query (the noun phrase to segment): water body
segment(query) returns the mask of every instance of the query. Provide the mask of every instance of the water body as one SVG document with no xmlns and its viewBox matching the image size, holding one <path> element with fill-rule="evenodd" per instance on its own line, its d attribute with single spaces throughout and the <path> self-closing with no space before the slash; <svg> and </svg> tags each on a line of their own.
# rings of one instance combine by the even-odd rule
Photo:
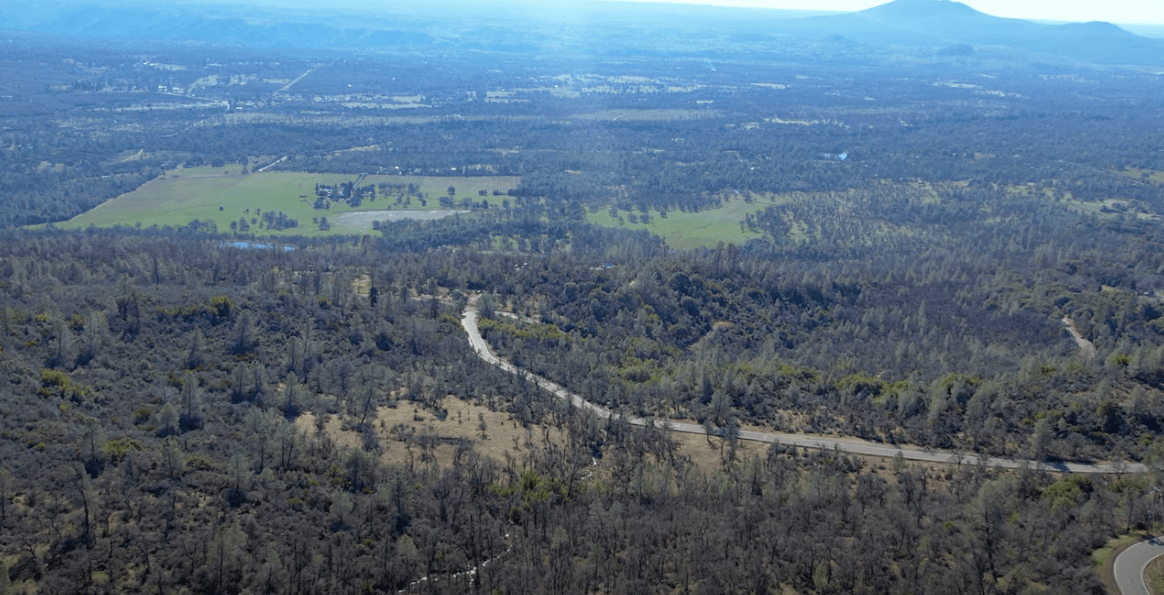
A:
<svg viewBox="0 0 1164 595">
<path fill-rule="evenodd" d="M 286 252 L 294 251 L 296 247 L 288 245 L 281 245 L 269 243 L 246 241 L 232 241 L 225 243 L 225 246 L 243 249 L 281 249 Z"/>
</svg>

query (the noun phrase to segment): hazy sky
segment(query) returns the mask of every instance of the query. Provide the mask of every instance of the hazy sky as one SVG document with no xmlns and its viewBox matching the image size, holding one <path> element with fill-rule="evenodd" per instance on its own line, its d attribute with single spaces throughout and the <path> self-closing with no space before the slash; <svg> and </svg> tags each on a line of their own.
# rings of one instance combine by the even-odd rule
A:
<svg viewBox="0 0 1164 595">
<path fill-rule="evenodd" d="M 996 16 L 1016 18 L 1058 21 L 1091 21 L 1098 20 L 1120 23 L 1164 23 L 1164 0 L 963 0 L 964 3 L 982 12 Z M 884 3 L 889 0 L 657 0 L 697 4 L 712 4 L 776 8 L 851 11 L 862 10 Z"/>
</svg>

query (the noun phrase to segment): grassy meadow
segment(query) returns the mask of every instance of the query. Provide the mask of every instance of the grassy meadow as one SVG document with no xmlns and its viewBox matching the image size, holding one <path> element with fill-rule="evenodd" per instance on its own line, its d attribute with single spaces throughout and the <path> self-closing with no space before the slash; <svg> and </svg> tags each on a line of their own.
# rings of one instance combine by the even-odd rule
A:
<svg viewBox="0 0 1164 595">
<path fill-rule="evenodd" d="M 68 229 L 115 226 L 182 227 L 194 220 L 213 221 L 221 233 L 230 232 L 232 223 L 244 218 L 251 228 L 245 233 L 260 236 L 300 235 L 311 236 L 371 233 L 373 220 L 387 220 L 411 211 L 416 218 L 428 218 L 465 209 L 459 203 L 466 198 L 477 204 L 486 199 L 492 207 L 501 207 L 504 201 L 513 199 L 504 193 L 520 184 L 520 177 L 368 175 L 360 184 L 414 184 L 425 198 L 423 202 L 414 195 L 405 196 L 397 190 L 385 194 L 377 188 L 377 197 L 353 208 L 342 202 L 333 202 L 330 210 L 313 209 L 315 184 L 336 185 L 358 179 L 358 175 L 299 172 L 252 172 L 244 175 L 237 164 L 215 168 L 207 166 L 172 170 L 130 192 L 55 226 Z M 665 218 L 653 209 L 646 224 L 639 220 L 640 213 L 620 212 L 614 217 L 607 208 L 588 214 L 588 221 L 603 226 L 646 230 L 661 237 L 674 249 L 713 247 L 719 242 L 740 244 L 761 234 L 740 229 L 746 214 L 758 212 L 783 198 L 774 196 L 757 196 L 751 203 L 738 196 L 725 201 L 720 207 L 695 213 L 670 210 Z M 267 229 L 261 216 L 266 212 L 281 212 L 298 221 L 298 227 L 280 230 Z M 449 187 L 455 187 L 456 208 L 441 207 L 440 198 L 447 196 Z M 331 230 L 321 232 L 317 220 L 326 216 Z M 423 217 L 421 211 L 438 211 Z M 394 211 L 381 217 L 377 212 Z"/>
<path fill-rule="evenodd" d="M 359 184 L 416 184 L 427 205 L 413 196 L 397 202 L 398 191 L 384 195 L 378 188 L 376 200 L 365 200 L 357 209 L 339 201 L 326 210 L 313 209 L 315 184 L 333 185 L 356 181 L 357 175 L 296 172 L 255 172 L 243 175 L 236 165 L 223 168 L 203 167 L 170 171 L 132 191 L 102 204 L 93 209 L 57 226 L 68 229 L 115 226 L 185 226 L 195 219 L 215 222 L 220 232 L 230 232 L 230 223 L 244 217 L 250 225 L 249 233 L 262 236 L 295 235 L 322 235 L 371 231 L 371 218 L 365 218 L 366 230 L 334 225 L 330 231 L 320 231 L 314 220 L 325 216 L 331 223 L 345 213 L 381 211 L 420 211 L 443 210 L 438 199 L 448 195 L 448 187 L 454 187 L 456 202 L 469 197 L 475 204 L 487 199 L 492 206 L 499 206 L 508 196 L 493 196 L 494 189 L 503 193 L 521 183 L 519 177 L 494 177 L 369 175 Z M 263 212 L 282 212 L 300 223 L 296 229 L 272 230 L 261 225 Z"/>
<path fill-rule="evenodd" d="M 723 202 L 720 207 L 697 212 L 669 211 L 664 219 L 654 208 L 649 213 L 649 223 L 631 222 L 629 212 L 620 212 L 617 218 L 612 216 L 608 210 L 601 210 L 588 214 L 587 219 L 592 223 L 608 227 L 621 227 L 629 229 L 644 229 L 663 238 L 670 247 L 682 250 L 704 247 L 714 247 L 719 242 L 741 244 L 750 239 L 760 238 L 761 234 L 741 229 L 741 223 L 747 214 L 760 212 L 770 205 L 780 201 L 780 197 L 759 196 L 750 203 L 739 197 Z M 633 212 L 637 220 L 641 212 Z"/>
</svg>

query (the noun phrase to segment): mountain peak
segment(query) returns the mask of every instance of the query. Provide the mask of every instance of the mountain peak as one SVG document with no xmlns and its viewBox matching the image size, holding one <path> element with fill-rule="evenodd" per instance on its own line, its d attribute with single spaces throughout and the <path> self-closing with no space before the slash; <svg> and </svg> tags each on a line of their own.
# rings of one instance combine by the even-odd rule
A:
<svg viewBox="0 0 1164 595">
<path fill-rule="evenodd" d="M 859 14 L 885 19 L 908 18 L 936 18 L 960 17 L 994 18 L 967 5 L 953 0 L 892 0 L 892 1 L 859 12 Z"/>
<path fill-rule="evenodd" d="M 1074 23 L 1053 25 L 989 15 L 955 0 L 894 0 L 865 10 L 805 19 L 796 22 L 796 31 L 803 34 L 810 31 L 818 39 L 833 35 L 839 35 L 865 45 L 893 45 L 938 48 L 954 46 L 1008 48 L 1021 52 L 1075 61 L 1114 64 L 1161 64 L 1164 53 L 1164 42 L 1138 36 L 1107 22 Z"/>
</svg>

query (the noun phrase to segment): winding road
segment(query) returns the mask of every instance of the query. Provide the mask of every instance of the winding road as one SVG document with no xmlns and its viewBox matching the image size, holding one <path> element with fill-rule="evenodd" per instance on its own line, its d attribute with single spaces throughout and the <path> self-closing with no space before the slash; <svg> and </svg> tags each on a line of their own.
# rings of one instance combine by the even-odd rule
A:
<svg viewBox="0 0 1164 595">
<path fill-rule="evenodd" d="M 1150 595 L 1143 576 L 1145 568 L 1150 561 L 1164 554 L 1164 536 L 1158 536 L 1135 544 L 1120 553 L 1113 564 L 1113 573 L 1121 595 Z"/>
<path fill-rule="evenodd" d="M 1009 469 L 1030 468 L 1054 472 L 1075 473 L 1141 473 L 1146 471 L 1145 465 L 1129 462 L 1107 463 L 1050 463 L 1024 459 L 990 457 L 972 453 L 906 448 L 854 439 L 844 439 L 802 434 L 741 430 L 738 435 L 740 439 L 758 442 L 824 450 L 833 450 L 861 455 L 890 458 L 900 455 L 907 460 L 926 462 L 977 465 Z M 472 295 L 468 301 L 462 315 L 462 325 L 467 332 L 470 346 L 481 359 L 509 373 L 523 376 L 558 398 L 572 402 L 574 406 L 591 412 L 603 420 L 619 415 L 609 409 L 587 401 L 580 396 L 545 378 L 519 368 L 495 355 L 480 333 L 478 325 L 477 295 Z M 704 435 L 708 432 L 703 425 L 667 419 L 628 416 L 623 418 L 631 425 L 640 426 L 654 425 L 666 427 L 675 432 Z M 711 431 L 716 435 L 724 435 L 721 428 Z"/>
</svg>

